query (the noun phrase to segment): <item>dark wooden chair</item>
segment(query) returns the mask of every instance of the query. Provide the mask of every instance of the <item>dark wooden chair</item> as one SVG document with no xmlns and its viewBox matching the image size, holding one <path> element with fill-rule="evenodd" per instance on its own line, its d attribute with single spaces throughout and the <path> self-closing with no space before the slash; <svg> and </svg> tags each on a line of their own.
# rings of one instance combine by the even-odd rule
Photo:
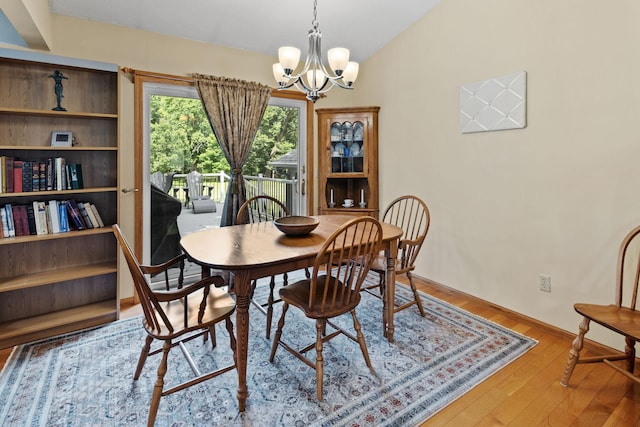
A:
<svg viewBox="0 0 640 427">
<path fill-rule="evenodd" d="M 367 366 L 373 370 L 360 324 L 356 315 L 356 309 L 361 299 L 361 287 L 369 271 L 370 266 L 380 249 L 382 241 L 382 229 L 380 223 L 374 218 L 365 216 L 351 220 L 339 228 L 325 241 L 314 262 L 311 278 L 302 280 L 282 288 L 278 291 L 283 302 L 282 312 L 272 346 L 270 361 L 273 362 L 277 348 L 281 346 L 316 371 L 317 399 L 323 400 L 323 372 L 324 366 L 323 343 L 342 334 L 359 344 Z M 285 318 L 290 305 L 301 309 L 307 318 L 316 319 L 316 339 L 314 343 L 298 351 L 282 340 Z M 339 316 L 350 312 L 353 320 L 356 336 L 332 323 L 329 319 Z M 316 352 L 315 363 L 303 354 L 314 348 Z M 331 334 L 326 334 L 326 324 L 335 329 Z"/>
<path fill-rule="evenodd" d="M 162 357 L 157 370 L 157 380 L 154 387 L 148 418 L 148 426 L 153 426 L 161 398 L 168 395 L 235 369 L 236 351 L 236 342 L 231 317 L 235 310 L 235 300 L 221 287 L 225 282 L 220 276 L 211 276 L 179 289 L 152 291 L 144 274 L 156 274 L 166 267 L 166 263 L 160 266 L 144 266 L 139 263 L 117 224 L 112 228 L 119 243 L 130 271 L 144 314 L 143 326 L 148 335 L 142 349 L 134 376 L 134 380 L 138 379 L 148 356 L 162 352 Z M 234 355 L 234 364 L 204 374 L 200 373 L 190 356 L 184 343 L 200 336 L 211 334 L 212 347 L 216 345 L 214 325 L 224 320 L 230 337 L 230 346 Z M 167 362 L 169 352 L 174 346 L 179 346 L 196 377 L 164 391 L 164 376 L 168 369 Z M 151 344 L 155 339 L 163 342 L 162 347 L 151 351 Z"/>
<path fill-rule="evenodd" d="M 285 205 L 279 200 L 267 195 L 259 195 L 249 199 L 239 207 L 237 218 L 237 224 L 249 224 L 274 221 L 276 219 L 289 215 L 289 212 Z M 267 316 L 266 323 L 266 338 L 269 339 L 271 330 L 273 311 L 273 304 L 282 301 L 274 298 L 275 284 L 275 276 L 271 276 L 270 281 L 270 292 L 267 302 L 262 303 L 257 301 L 252 297 L 251 301 L 261 312 Z M 283 276 L 283 286 L 286 286 L 288 282 L 288 276 L 286 272 Z M 252 294 L 255 290 L 257 283 L 255 280 L 252 285 Z"/>
<path fill-rule="evenodd" d="M 426 204 L 420 198 L 410 195 L 404 195 L 391 202 L 385 210 L 382 221 L 396 225 L 403 230 L 403 234 L 399 241 L 398 256 L 396 263 L 396 276 L 404 274 L 408 278 L 414 299 L 406 303 L 394 307 L 394 312 L 398 312 L 417 304 L 421 317 L 425 315 L 419 293 L 413 281 L 412 272 L 415 268 L 415 261 L 426 237 L 430 223 L 430 214 Z M 381 298 L 385 292 L 385 276 L 387 261 L 382 253 L 372 263 L 371 270 L 379 274 L 379 281 L 377 285 L 367 287 L 364 289 Z M 383 324 L 386 324 L 386 313 L 385 298 L 382 298 L 383 304 Z M 377 292 L 370 292 L 375 288 Z"/>
<path fill-rule="evenodd" d="M 635 358 L 635 343 L 640 340 L 640 312 L 635 309 L 638 296 L 640 276 L 640 225 L 628 233 L 621 243 L 618 255 L 615 299 L 615 303 L 610 305 L 579 303 L 574 305 L 574 310 L 582 316 L 582 320 L 579 326 L 579 331 L 570 349 L 561 381 L 561 385 L 567 386 L 576 364 L 602 362 L 639 384 L 640 378 L 634 374 Z M 592 321 L 611 331 L 624 337 L 625 351 L 602 356 L 580 358 L 580 352 L 583 348 L 584 338 Z M 612 362 L 625 360 L 624 368 Z"/>
</svg>

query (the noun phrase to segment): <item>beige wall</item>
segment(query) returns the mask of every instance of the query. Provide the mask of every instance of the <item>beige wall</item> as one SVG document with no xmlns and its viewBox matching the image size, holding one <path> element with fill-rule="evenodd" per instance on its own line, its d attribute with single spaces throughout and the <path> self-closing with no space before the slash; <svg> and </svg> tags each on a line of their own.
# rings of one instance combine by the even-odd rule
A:
<svg viewBox="0 0 640 427">
<path fill-rule="evenodd" d="M 432 216 L 431 229 L 417 265 L 417 274 L 575 333 L 580 319 L 571 307 L 576 301 L 612 303 L 617 247 L 628 230 L 640 223 L 640 140 L 636 126 L 640 119 L 640 53 L 640 3 L 634 0 L 607 2 L 592 0 L 446 0 L 361 67 L 365 71 L 359 81 L 354 103 L 381 105 L 380 140 L 381 206 L 403 193 L 416 193 L 429 204 Z M 459 85 L 524 70 L 528 73 L 526 129 L 461 135 L 459 128 Z M 538 273 L 551 275 L 552 293 L 538 291 Z M 611 344 L 596 327 L 592 328 L 599 340 Z"/>
<path fill-rule="evenodd" d="M 639 40 L 640 4 L 635 0 L 608 2 L 589 0 L 484 0 L 444 0 L 429 14 L 362 65 L 355 92 L 335 90 L 315 106 L 381 105 L 380 138 L 381 207 L 400 194 L 413 193 L 425 199 L 432 212 L 432 226 L 415 273 L 573 332 L 580 320 L 570 307 L 576 300 L 613 302 L 614 265 L 618 244 L 628 229 L 640 222 L 640 198 L 635 186 L 640 180 L 640 144 L 635 129 L 640 113 L 640 90 L 636 77 L 640 69 Z M 53 24 L 53 54 L 117 63 L 122 66 L 185 76 L 193 72 L 228 76 L 272 84 L 270 66 L 275 58 L 54 15 Z M 462 135 L 459 131 L 458 101 L 459 85 L 523 70 L 528 71 L 527 125 L 525 129 Z M 122 186 L 133 186 L 133 85 L 123 77 L 121 102 Z M 120 219 L 128 236 L 133 230 L 132 202 L 123 195 Z M 538 273 L 551 275 L 552 294 L 538 291 Z M 595 336 L 607 344 L 615 344 L 594 328 Z M 132 294 L 130 284 L 122 284 L 122 297 Z"/>
</svg>

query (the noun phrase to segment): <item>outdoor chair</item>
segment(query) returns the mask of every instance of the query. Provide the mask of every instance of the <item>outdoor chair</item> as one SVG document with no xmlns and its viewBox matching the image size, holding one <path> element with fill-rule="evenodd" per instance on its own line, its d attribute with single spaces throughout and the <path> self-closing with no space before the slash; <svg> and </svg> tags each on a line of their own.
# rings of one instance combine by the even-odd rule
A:
<svg viewBox="0 0 640 427">
<path fill-rule="evenodd" d="M 164 175 L 162 172 L 156 171 L 150 175 L 150 182 L 165 193 L 168 193 L 172 186 L 173 181 L 173 177 L 175 174 L 175 172 L 171 172 Z"/>
<path fill-rule="evenodd" d="M 192 171 L 186 176 L 188 195 L 192 207 L 193 213 L 207 213 L 216 212 L 216 206 L 214 201 L 208 196 L 204 194 L 204 182 L 202 174 L 196 171 Z"/>
<path fill-rule="evenodd" d="M 356 309 L 361 299 L 361 287 L 369 271 L 370 266 L 380 249 L 382 242 L 382 227 L 375 218 L 364 216 L 349 221 L 336 230 L 325 242 L 315 259 L 311 277 L 294 283 L 280 289 L 279 294 L 284 303 L 273 342 L 269 360 L 273 363 L 277 347 L 281 346 L 307 365 L 316 370 L 316 389 L 318 401 L 323 399 L 323 373 L 324 367 L 323 344 L 335 337 L 342 334 L 359 344 L 367 366 L 373 371 L 361 326 L 356 315 Z M 299 350 L 282 340 L 285 319 L 289 306 L 298 307 L 308 318 L 316 320 L 316 342 Z M 328 320 L 349 312 L 352 317 L 356 336 Z M 316 351 L 315 363 L 304 354 L 313 349 Z M 331 334 L 326 334 L 326 324 L 335 329 Z M 292 336 L 301 334 L 300 329 L 291 332 Z"/>
<path fill-rule="evenodd" d="M 394 307 L 394 313 L 405 309 L 417 304 L 421 317 L 426 315 L 418 292 L 412 277 L 412 272 L 415 268 L 415 261 L 426 237 L 430 223 L 430 215 L 427 206 L 420 198 L 410 195 L 404 195 L 391 202 L 384 212 L 382 221 L 396 225 L 404 231 L 399 241 L 398 252 L 395 268 L 396 276 L 404 274 L 408 279 L 413 295 L 413 300 Z M 379 254 L 371 266 L 371 270 L 379 275 L 378 284 L 364 287 L 364 289 L 373 295 L 380 297 L 383 302 L 383 329 L 387 322 L 386 316 L 385 277 L 387 265 L 387 260 L 384 254 Z M 375 288 L 378 292 L 372 292 Z"/>
<path fill-rule="evenodd" d="M 618 254 L 615 295 L 615 303 L 610 305 L 579 303 L 574 305 L 575 311 L 583 317 L 579 327 L 579 331 L 569 352 L 560 385 L 567 386 L 577 363 L 590 363 L 603 362 L 636 383 L 640 383 L 640 377 L 634 375 L 635 359 L 635 343 L 640 341 L 640 313 L 636 308 L 639 288 L 640 274 L 640 225 L 628 233 L 621 243 Z M 579 357 L 584 343 L 584 338 L 589 329 L 591 320 L 596 323 L 624 338 L 625 346 L 624 353 L 619 351 L 604 356 L 586 357 Z M 624 367 L 613 362 L 625 360 Z"/>
<path fill-rule="evenodd" d="M 117 224 L 112 228 L 122 250 L 134 283 L 144 315 L 143 326 L 147 334 L 133 378 L 138 379 L 148 356 L 162 353 L 149 410 L 148 425 L 153 427 L 161 397 L 168 395 L 217 376 L 236 368 L 236 342 L 231 317 L 235 310 L 235 300 L 222 288 L 224 281 L 220 276 L 211 276 L 180 289 L 153 291 L 145 278 L 145 274 L 157 274 L 167 267 L 168 263 L 158 266 L 146 266 L 139 263 Z M 234 364 L 203 374 L 199 372 L 187 350 L 185 343 L 197 337 L 210 335 L 212 346 L 216 346 L 215 325 L 224 320 L 230 337 L 230 347 L 233 353 Z M 169 352 L 174 346 L 179 346 L 195 375 L 193 379 L 164 390 L 164 376 L 168 370 L 167 363 Z M 151 344 L 155 339 L 163 342 L 162 347 L 151 351 Z"/>
<path fill-rule="evenodd" d="M 285 205 L 279 200 L 267 195 L 259 195 L 249 199 L 239 207 L 237 218 L 237 224 L 251 224 L 263 222 L 269 222 L 282 217 L 290 215 Z M 281 302 L 280 298 L 277 301 L 274 297 L 275 283 L 275 276 L 271 276 L 270 281 L 270 291 L 267 302 L 262 303 L 256 302 L 253 297 L 257 284 L 256 280 L 253 281 L 252 288 L 252 297 L 251 301 L 261 312 L 267 316 L 266 323 L 266 338 L 269 339 L 271 330 L 273 311 L 273 304 Z M 288 282 L 288 273 L 283 274 L 283 286 L 287 286 Z M 309 276 L 309 270 L 305 269 L 307 279 Z"/>
</svg>

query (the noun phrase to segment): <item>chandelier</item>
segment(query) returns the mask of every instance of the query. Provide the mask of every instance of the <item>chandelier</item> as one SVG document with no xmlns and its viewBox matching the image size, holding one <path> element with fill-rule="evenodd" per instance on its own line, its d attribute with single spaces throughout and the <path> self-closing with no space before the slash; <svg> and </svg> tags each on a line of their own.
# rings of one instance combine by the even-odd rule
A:
<svg viewBox="0 0 640 427">
<path fill-rule="evenodd" d="M 309 45 L 307 58 L 301 71 L 297 74 L 293 74 L 299 63 L 301 51 L 297 48 L 289 46 L 278 48 L 279 63 L 273 64 L 273 74 L 280 90 L 289 88 L 293 86 L 306 94 L 307 99 L 314 102 L 324 93 L 336 86 L 346 89 L 353 89 L 353 84 L 358 76 L 359 64 L 349 60 L 350 51 L 345 48 L 333 48 L 328 50 L 327 54 L 330 70 L 322 63 L 321 42 L 322 34 L 318 28 L 317 15 L 317 0 L 314 0 L 314 7 L 312 24 L 314 28 L 308 32 Z"/>
</svg>

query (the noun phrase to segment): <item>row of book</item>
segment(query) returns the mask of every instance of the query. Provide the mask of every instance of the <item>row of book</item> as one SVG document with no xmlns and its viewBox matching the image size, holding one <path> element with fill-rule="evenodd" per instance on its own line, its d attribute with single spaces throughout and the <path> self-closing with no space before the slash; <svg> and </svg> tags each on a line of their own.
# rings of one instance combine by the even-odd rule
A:
<svg viewBox="0 0 640 427">
<path fill-rule="evenodd" d="M 84 187 L 81 163 L 68 163 L 64 157 L 47 158 L 43 161 L 22 160 L 11 156 L 0 156 L 0 193 L 13 193 L 39 191 L 54 191 L 80 189 Z"/>
<path fill-rule="evenodd" d="M 78 202 L 74 199 L 64 200 L 35 201 L 29 204 L 6 204 L 0 208 L 0 238 L 5 238 L 21 236 L 63 233 L 73 230 L 81 230 L 105 227 L 104 223 L 94 203 Z"/>
</svg>

